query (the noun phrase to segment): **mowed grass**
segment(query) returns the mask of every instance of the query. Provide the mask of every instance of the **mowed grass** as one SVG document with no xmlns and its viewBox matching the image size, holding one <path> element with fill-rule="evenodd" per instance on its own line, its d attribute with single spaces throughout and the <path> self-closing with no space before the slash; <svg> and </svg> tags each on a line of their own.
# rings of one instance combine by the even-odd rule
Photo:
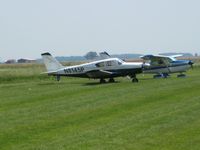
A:
<svg viewBox="0 0 200 150">
<path fill-rule="evenodd" d="M 0 150 L 49 150 L 82 149 L 116 149 L 153 150 L 198 150 L 200 147 L 200 68 L 196 65 L 194 69 L 187 72 L 188 77 L 184 78 L 178 78 L 174 75 L 167 79 L 152 79 L 152 75 L 138 76 L 140 82 L 135 84 L 126 78 L 118 78 L 116 83 L 108 84 L 98 84 L 99 80 L 93 80 L 74 78 L 62 78 L 59 83 L 53 78 L 40 74 L 45 68 L 41 65 L 0 65 Z"/>
</svg>

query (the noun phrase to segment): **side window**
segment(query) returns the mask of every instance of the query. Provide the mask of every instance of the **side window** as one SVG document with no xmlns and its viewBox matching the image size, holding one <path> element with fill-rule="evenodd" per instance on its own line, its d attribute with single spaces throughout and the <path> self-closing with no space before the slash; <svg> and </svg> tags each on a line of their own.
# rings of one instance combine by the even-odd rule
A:
<svg viewBox="0 0 200 150">
<path fill-rule="evenodd" d="M 116 65 L 116 61 L 107 61 L 106 64 L 108 66 L 115 66 Z"/>
<path fill-rule="evenodd" d="M 163 59 L 153 59 L 155 60 L 151 60 L 151 65 L 154 66 L 165 66 L 166 65 Z"/>
<path fill-rule="evenodd" d="M 157 66 L 158 65 L 158 61 L 156 60 L 154 60 L 152 59 L 150 64 L 153 66 Z"/>
<path fill-rule="evenodd" d="M 165 62 L 161 59 L 159 59 L 158 62 L 159 65 L 163 65 L 164 63 Z"/>
<path fill-rule="evenodd" d="M 97 63 L 96 66 L 97 67 L 104 67 L 104 62 L 99 62 L 101 63 Z"/>
<path fill-rule="evenodd" d="M 108 66 L 112 66 L 112 62 L 111 61 L 107 61 L 106 64 Z"/>
</svg>

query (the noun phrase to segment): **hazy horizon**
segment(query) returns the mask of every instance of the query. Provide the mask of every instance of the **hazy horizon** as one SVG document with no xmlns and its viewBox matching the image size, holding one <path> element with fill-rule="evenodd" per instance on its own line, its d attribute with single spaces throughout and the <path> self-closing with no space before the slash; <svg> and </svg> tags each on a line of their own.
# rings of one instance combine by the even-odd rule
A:
<svg viewBox="0 0 200 150">
<path fill-rule="evenodd" d="M 122 1 L 106 0 L 97 1 L 93 0 L 72 0 L 59 0 L 55 1 L 51 0 L 33 1 L 22 0 L 14 1 L 9 0 L 5 1 L 1 1 L 0 10 L 0 17 L 1 21 L 0 28 L 0 58 L 3 60 L 14 58 L 14 59 L 25 58 L 33 59 L 40 58 L 40 54 L 47 51 L 51 53 L 55 56 L 81 56 L 90 51 L 95 51 L 97 52 L 106 51 L 111 54 L 133 53 L 146 54 L 155 54 L 169 52 L 200 54 L 200 28 L 200 9 L 199 11 L 200 1 L 196 0 L 169 0 L 165 1 L 153 0 L 126 0 Z"/>
</svg>

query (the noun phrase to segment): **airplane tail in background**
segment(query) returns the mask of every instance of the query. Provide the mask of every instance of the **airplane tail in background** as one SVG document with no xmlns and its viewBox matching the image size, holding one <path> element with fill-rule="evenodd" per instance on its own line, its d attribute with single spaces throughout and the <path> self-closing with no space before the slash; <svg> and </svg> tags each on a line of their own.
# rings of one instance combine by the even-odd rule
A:
<svg viewBox="0 0 200 150">
<path fill-rule="evenodd" d="M 111 58 L 111 57 L 108 53 L 104 51 L 104 52 L 99 53 L 100 57 L 103 59 Z"/>
<path fill-rule="evenodd" d="M 47 70 L 49 72 L 55 71 L 60 69 L 64 67 L 64 66 L 61 65 L 56 59 L 52 57 L 50 53 L 46 52 L 48 53 L 45 53 L 41 54 L 42 57 Z"/>
</svg>

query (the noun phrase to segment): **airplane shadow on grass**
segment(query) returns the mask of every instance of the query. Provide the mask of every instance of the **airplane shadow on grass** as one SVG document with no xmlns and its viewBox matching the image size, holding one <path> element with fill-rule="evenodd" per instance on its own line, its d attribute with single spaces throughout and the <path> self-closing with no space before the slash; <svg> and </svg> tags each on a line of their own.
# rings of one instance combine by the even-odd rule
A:
<svg viewBox="0 0 200 150">
<path fill-rule="evenodd" d="M 120 83 L 120 81 L 116 81 L 112 83 L 108 82 L 104 83 L 96 82 L 87 82 L 83 83 L 79 82 L 72 82 L 68 83 L 70 82 L 66 82 L 58 81 L 60 82 L 56 81 L 52 81 L 54 82 L 41 82 L 37 84 L 42 86 L 46 86 L 50 85 L 48 86 L 53 85 L 66 85 L 67 86 L 71 84 L 75 85 L 75 84 L 79 85 L 77 84 L 84 86 L 91 86 L 100 85 L 115 84 Z"/>
<path fill-rule="evenodd" d="M 97 82 L 91 82 L 83 83 L 82 86 L 91 86 L 100 85 L 111 84 L 115 84 L 120 83 L 120 81 L 117 81 L 113 82 L 112 83 L 110 82 L 103 83 Z"/>
<path fill-rule="evenodd" d="M 63 85 L 67 84 L 65 85 L 69 84 L 65 82 L 60 82 L 55 81 L 51 82 L 41 82 L 37 84 L 40 85 L 44 85 L 42 86 L 51 85 L 56 85 L 61 84 L 59 85 Z"/>
<path fill-rule="evenodd" d="M 64 81 L 60 80 L 62 81 L 57 81 L 53 79 L 53 80 L 46 81 L 38 83 L 38 85 L 59 85 L 57 84 L 62 85 L 67 85 L 74 84 L 72 85 L 76 84 L 79 85 L 77 84 L 84 86 L 91 86 L 100 85 L 115 84 L 123 82 L 124 81 L 118 81 L 120 80 L 113 82 L 108 82 L 108 81 L 105 83 L 101 83 L 98 81 L 94 81 L 96 80 L 92 81 L 90 79 L 89 83 L 86 79 L 86 81 L 75 81 L 75 80 L 68 82 L 70 81 L 66 82 L 64 79 Z M 172 77 L 164 78 L 159 78 L 155 79 L 152 77 L 146 77 L 144 78 L 139 78 L 139 83 L 143 81 L 153 80 L 157 80 L 168 79 Z M 131 79 L 130 82 L 130 83 L 135 84 L 133 83 L 132 83 Z"/>
</svg>

